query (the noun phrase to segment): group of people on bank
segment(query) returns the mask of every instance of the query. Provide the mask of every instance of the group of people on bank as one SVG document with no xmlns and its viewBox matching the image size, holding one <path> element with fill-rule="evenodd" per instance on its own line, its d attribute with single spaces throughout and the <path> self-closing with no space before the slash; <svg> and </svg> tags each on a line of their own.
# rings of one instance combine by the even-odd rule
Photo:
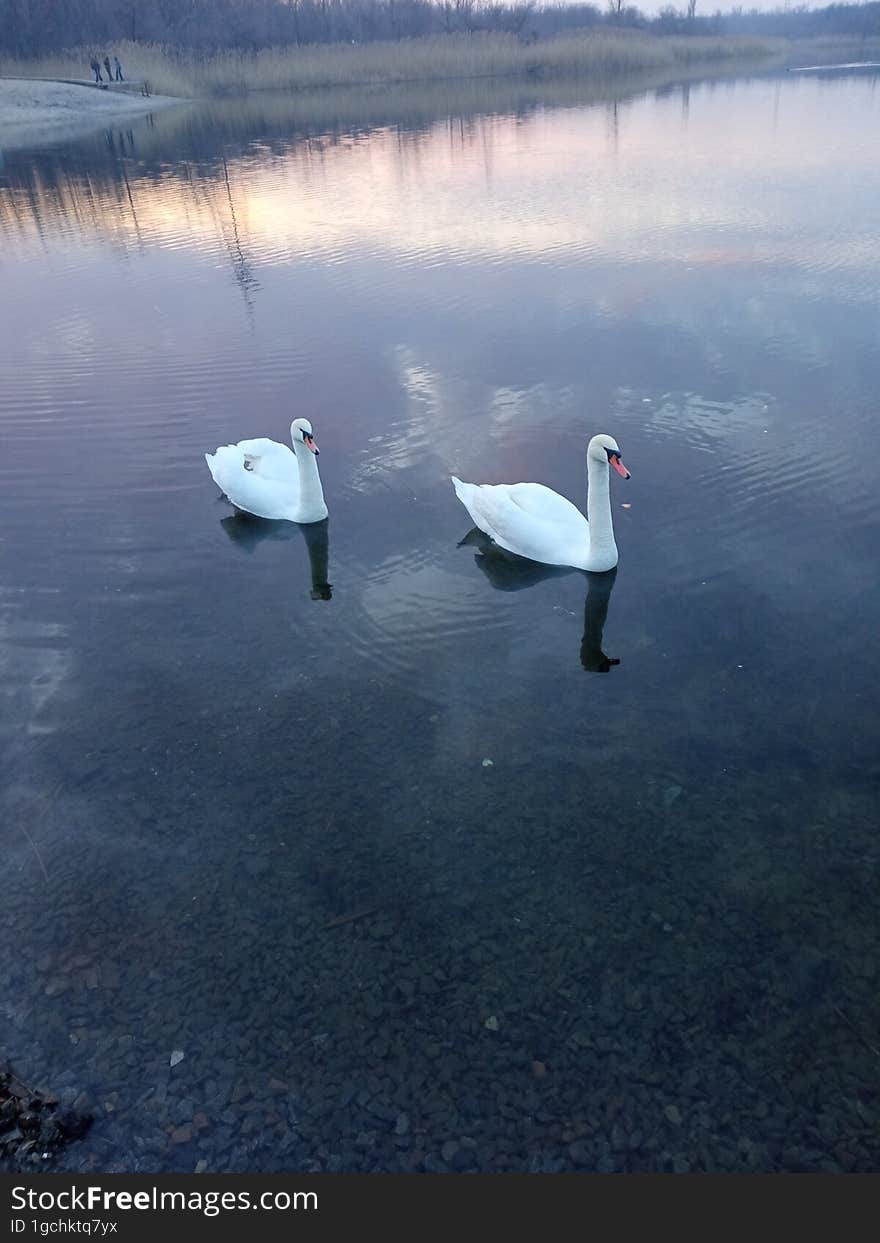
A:
<svg viewBox="0 0 880 1243">
<path fill-rule="evenodd" d="M 103 56 L 103 66 L 106 71 L 106 78 L 107 82 L 115 81 L 120 82 L 124 81 L 121 64 L 117 55 L 113 56 L 113 69 L 111 69 L 111 61 L 109 55 Z M 95 83 L 103 83 L 104 79 L 101 72 L 102 66 L 102 62 L 97 56 L 93 56 L 90 62 L 90 66 L 95 76 Z"/>
</svg>

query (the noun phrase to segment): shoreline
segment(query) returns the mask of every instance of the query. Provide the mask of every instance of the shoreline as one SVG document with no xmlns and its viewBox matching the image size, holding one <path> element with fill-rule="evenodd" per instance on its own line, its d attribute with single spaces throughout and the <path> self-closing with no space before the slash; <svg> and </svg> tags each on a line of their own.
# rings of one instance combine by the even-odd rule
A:
<svg viewBox="0 0 880 1243">
<path fill-rule="evenodd" d="M 187 82 L 165 72 L 165 63 L 141 56 L 147 79 L 179 93 L 141 94 L 136 80 L 99 89 L 91 79 L 60 76 L 73 66 L 63 59 L 51 66 L 57 76 L 0 75 L 0 160 L 4 151 L 53 145 L 82 138 L 108 127 L 178 105 L 280 94 L 317 98 L 341 91 L 391 92 L 500 82 L 552 90 L 554 86 L 609 87 L 618 80 L 647 79 L 659 83 L 699 78 L 727 77 L 735 72 L 787 68 L 793 72 L 851 67 L 846 62 L 787 66 L 796 49 L 851 55 L 853 40 L 763 40 L 758 42 L 731 38 L 714 42 L 715 54 L 694 55 L 702 41 L 693 40 L 686 56 L 681 54 L 653 63 L 650 57 L 625 63 L 598 58 L 573 70 L 573 65 L 542 59 L 551 44 L 529 49 L 530 57 L 494 58 L 458 65 L 459 72 L 448 72 L 453 66 L 442 56 L 437 63 L 440 73 L 403 75 L 398 65 L 390 76 L 370 74 L 367 62 L 382 46 L 342 50 L 348 72 L 335 78 L 332 74 L 305 72 L 299 82 L 288 77 L 286 59 L 269 50 L 254 55 L 253 61 L 280 59 L 267 74 L 248 72 L 242 79 L 233 70 L 221 85 L 209 73 L 195 73 Z M 318 60 L 341 70 L 338 49 L 331 45 L 314 53 Z M 595 38 L 584 42 L 595 50 L 612 40 Z M 355 62 L 366 76 L 350 76 Z M 658 47 L 661 41 L 651 35 L 646 41 Z M 674 51 L 673 40 L 667 40 L 666 47 Z"/>
<path fill-rule="evenodd" d="M 133 120 L 152 112 L 191 101 L 163 95 L 143 95 L 132 90 L 98 90 L 91 83 L 42 78 L 0 77 L 0 152 L 76 139 L 121 121 Z"/>
</svg>

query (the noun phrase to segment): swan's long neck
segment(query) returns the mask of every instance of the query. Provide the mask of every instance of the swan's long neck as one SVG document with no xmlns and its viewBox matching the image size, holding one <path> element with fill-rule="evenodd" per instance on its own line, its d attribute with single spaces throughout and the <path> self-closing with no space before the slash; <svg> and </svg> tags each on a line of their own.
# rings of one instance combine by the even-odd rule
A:
<svg viewBox="0 0 880 1243">
<path fill-rule="evenodd" d="M 316 456 L 301 442 L 294 442 L 294 450 L 297 461 L 300 493 L 299 506 L 302 511 L 316 513 L 320 518 L 326 514 L 326 510 Z"/>
<path fill-rule="evenodd" d="M 608 465 L 595 459 L 592 455 L 588 455 L 588 480 L 587 513 L 590 530 L 590 556 L 593 561 L 598 553 L 616 553 L 613 530 L 610 499 L 610 473 Z"/>
</svg>

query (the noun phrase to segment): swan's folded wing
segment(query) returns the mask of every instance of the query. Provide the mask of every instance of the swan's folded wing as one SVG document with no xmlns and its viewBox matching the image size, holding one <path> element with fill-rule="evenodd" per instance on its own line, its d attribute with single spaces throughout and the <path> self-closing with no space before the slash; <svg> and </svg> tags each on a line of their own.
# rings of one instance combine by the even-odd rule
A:
<svg viewBox="0 0 880 1243">
<path fill-rule="evenodd" d="M 295 518 L 298 493 L 288 482 L 265 477 L 244 467 L 245 459 L 237 446 L 223 446 L 213 455 L 206 455 L 207 462 L 216 483 L 235 506 L 257 516 L 269 519 Z"/>
<path fill-rule="evenodd" d="M 234 448 L 240 452 L 243 462 L 246 461 L 248 470 L 265 478 L 282 482 L 295 481 L 294 486 L 298 486 L 298 475 L 295 455 L 291 448 L 267 438 L 256 438 L 239 442 Z"/>
<path fill-rule="evenodd" d="M 549 564 L 571 564 L 571 553 L 586 542 L 589 528 L 586 519 L 575 506 L 543 485 L 526 483 L 511 485 L 470 485 L 456 486 L 456 491 L 477 526 L 491 536 L 499 546 L 518 555 Z"/>
<path fill-rule="evenodd" d="M 511 501 L 526 514 L 539 521 L 568 526 L 572 523 L 577 529 L 586 521 L 583 514 L 571 501 L 546 486 L 536 483 L 521 483 L 508 486 L 507 490 Z"/>
<path fill-rule="evenodd" d="M 244 455 L 255 457 L 260 457 L 272 454 L 279 449 L 284 449 L 286 447 L 268 438 L 253 438 L 240 441 L 235 447 L 239 449 Z"/>
</svg>

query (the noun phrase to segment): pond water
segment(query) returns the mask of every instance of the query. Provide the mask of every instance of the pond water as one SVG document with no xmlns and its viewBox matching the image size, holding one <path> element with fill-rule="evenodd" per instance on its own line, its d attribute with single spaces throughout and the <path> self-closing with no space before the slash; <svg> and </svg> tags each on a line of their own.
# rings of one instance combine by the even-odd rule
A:
<svg viewBox="0 0 880 1243">
<path fill-rule="evenodd" d="M 530 88 L 299 104 L 270 96 L 166 112 L 65 147 L 7 152 L 0 175 L 0 498 L 0 755 L 4 777 L 0 1044 L 19 1074 L 93 1110 L 96 1122 L 55 1167 L 112 1171 L 274 1170 L 865 1170 L 878 1168 L 877 808 L 878 420 L 880 372 L 880 77 L 770 74 L 595 97 Z M 620 564 L 610 576 L 544 572 L 483 557 L 449 480 L 537 480 L 584 504 L 586 440 L 597 431 L 616 436 L 633 477 L 610 487 Z M 313 421 L 330 520 L 312 529 L 236 518 L 211 479 L 202 454 L 247 436 L 285 438 L 295 416 Z"/>
</svg>

